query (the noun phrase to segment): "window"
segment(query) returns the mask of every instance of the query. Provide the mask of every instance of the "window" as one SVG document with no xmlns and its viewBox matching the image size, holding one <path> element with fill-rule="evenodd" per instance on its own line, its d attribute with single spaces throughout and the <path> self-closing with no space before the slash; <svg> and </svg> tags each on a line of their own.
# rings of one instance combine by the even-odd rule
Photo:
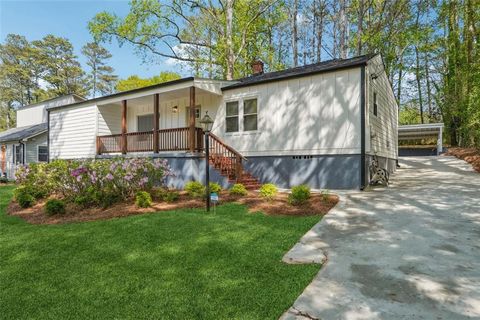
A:
<svg viewBox="0 0 480 320">
<path fill-rule="evenodd" d="M 15 156 L 14 163 L 19 164 L 19 163 L 23 164 L 23 146 L 21 145 L 16 145 L 14 146 L 15 150 Z"/>
<path fill-rule="evenodd" d="M 227 102 L 226 105 L 226 132 L 238 132 L 239 130 L 239 103 L 238 101 L 235 101 L 231 102 Z"/>
<path fill-rule="evenodd" d="M 201 106 L 196 106 L 195 109 L 195 124 L 197 127 L 201 127 L 200 121 L 201 119 Z M 190 115 L 190 107 L 186 107 L 185 120 L 186 125 L 189 125 L 190 119 L 189 121 Z"/>
<path fill-rule="evenodd" d="M 152 131 L 154 128 L 154 115 L 152 114 L 148 114 L 146 115 L 142 115 L 137 117 L 137 131 L 140 132 Z"/>
<path fill-rule="evenodd" d="M 373 113 L 376 117 L 378 112 L 377 98 L 377 94 L 378 93 L 374 92 L 373 97 Z"/>
<path fill-rule="evenodd" d="M 244 114 L 243 118 L 244 126 L 244 131 L 253 131 L 257 130 L 257 99 L 250 99 L 248 100 L 244 100 Z"/>
<path fill-rule="evenodd" d="M 37 155 L 37 161 L 40 162 L 47 162 L 48 160 L 48 147 L 46 146 L 38 146 Z"/>
</svg>

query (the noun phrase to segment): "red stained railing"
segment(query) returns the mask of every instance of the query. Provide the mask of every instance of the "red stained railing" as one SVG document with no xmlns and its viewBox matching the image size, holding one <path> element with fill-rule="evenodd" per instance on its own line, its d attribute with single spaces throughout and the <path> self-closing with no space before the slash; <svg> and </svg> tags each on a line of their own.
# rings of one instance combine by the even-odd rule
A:
<svg viewBox="0 0 480 320">
<path fill-rule="evenodd" d="M 126 138 L 124 141 L 122 134 L 109 135 L 97 137 L 97 154 L 112 153 L 121 153 L 123 149 L 123 143 L 126 142 L 126 152 L 149 152 L 154 150 L 154 139 L 153 131 L 149 131 L 147 132 L 132 132 L 126 134 Z M 185 151 L 189 150 L 189 140 L 188 142 L 189 130 L 188 126 L 183 128 L 179 128 L 163 129 L 158 131 L 159 137 L 159 151 Z M 196 128 L 195 143 L 195 150 L 199 152 L 203 151 L 203 132 L 201 128 Z"/>
</svg>

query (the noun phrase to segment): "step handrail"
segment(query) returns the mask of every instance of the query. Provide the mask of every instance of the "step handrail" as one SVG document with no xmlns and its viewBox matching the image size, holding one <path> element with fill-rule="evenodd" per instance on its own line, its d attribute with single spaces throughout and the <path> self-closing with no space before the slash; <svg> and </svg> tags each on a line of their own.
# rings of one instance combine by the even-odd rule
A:
<svg viewBox="0 0 480 320">
<path fill-rule="evenodd" d="M 210 132 L 209 135 L 211 138 L 228 150 L 243 160 L 248 161 L 248 159 L 239 152 L 230 146 L 225 143 L 224 141 L 214 134 Z"/>
</svg>

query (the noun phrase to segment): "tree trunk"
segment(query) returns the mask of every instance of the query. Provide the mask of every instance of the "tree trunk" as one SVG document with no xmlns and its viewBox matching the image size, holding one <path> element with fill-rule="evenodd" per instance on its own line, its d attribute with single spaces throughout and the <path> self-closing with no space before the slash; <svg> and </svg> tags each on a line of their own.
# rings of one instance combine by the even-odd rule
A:
<svg viewBox="0 0 480 320">
<path fill-rule="evenodd" d="M 227 0 L 226 5 L 226 42 L 227 48 L 226 71 L 226 80 L 233 80 L 234 76 L 234 72 L 235 56 L 233 45 L 233 8 L 234 0 Z"/>
<path fill-rule="evenodd" d="M 317 45 L 316 43 L 317 49 L 317 54 L 316 63 L 321 62 L 321 57 L 323 29 L 325 10 L 323 0 L 319 0 L 317 14 L 316 36 L 317 40 Z"/>
<path fill-rule="evenodd" d="M 292 41 L 293 59 L 293 63 L 294 67 L 298 67 L 298 28 L 297 24 L 298 6 L 298 0 L 294 0 L 293 3 L 293 10 L 291 18 L 292 24 Z"/>
<path fill-rule="evenodd" d="M 432 103 L 431 88 L 430 77 L 429 64 L 428 53 L 425 53 L 425 62 L 424 60 L 425 66 L 425 78 L 426 82 L 428 110 L 429 114 L 428 117 L 430 123 L 433 119 L 433 110 Z"/>
<path fill-rule="evenodd" d="M 357 55 L 361 55 L 362 53 L 362 45 L 363 25 L 364 6 L 364 2 L 363 0 L 359 0 L 358 17 L 357 37 Z"/>
<path fill-rule="evenodd" d="M 347 58 L 348 46 L 347 48 L 348 38 L 348 21 L 346 13 L 346 1 L 348 0 L 341 0 L 340 3 L 339 17 L 339 21 L 340 25 L 339 24 L 340 40 L 339 46 L 340 52 L 340 57 L 341 59 L 345 59 Z"/>
<path fill-rule="evenodd" d="M 420 67 L 419 52 L 417 44 L 415 47 L 416 63 L 416 78 L 418 94 L 418 98 L 419 108 L 421 121 L 422 125 L 424 122 L 423 107 L 422 92 L 420 74 Z"/>
<path fill-rule="evenodd" d="M 400 57 L 399 67 L 398 76 L 397 93 L 397 97 L 398 107 L 400 107 L 401 97 L 402 84 L 403 72 L 403 53 Z"/>
</svg>

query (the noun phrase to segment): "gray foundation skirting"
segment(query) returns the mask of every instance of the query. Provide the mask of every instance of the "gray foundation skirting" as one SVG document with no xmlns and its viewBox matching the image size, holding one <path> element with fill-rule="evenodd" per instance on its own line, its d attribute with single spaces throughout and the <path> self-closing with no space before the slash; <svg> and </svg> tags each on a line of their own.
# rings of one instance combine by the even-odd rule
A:
<svg viewBox="0 0 480 320">
<path fill-rule="evenodd" d="M 315 189 L 360 189 L 360 176 L 361 154 L 353 155 L 324 155 L 302 156 L 249 156 L 244 164 L 244 168 L 262 183 L 273 183 L 281 188 L 290 188 L 297 185 L 306 184 Z M 150 155 L 148 156 L 165 158 L 176 176 L 167 178 L 167 186 L 182 189 L 187 181 L 205 181 L 205 159 L 202 155 L 168 154 Z M 222 176 L 217 170 L 210 166 L 210 181 L 219 183 L 225 189 L 231 185 L 227 178 Z M 380 166 L 392 172 L 396 169 L 396 160 L 378 157 Z M 366 155 L 366 165 L 370 164 L 371 155 Z"/>
<path fill-rule="evenodd" d="M 246 170 L 259 179 L 261 183 L 273 183 L 282 188 L 289 188 L 301 184 L 306 184 L 315 189 L 358 189 L 360 186 L 360 161 L 361 157 L 358 153 L 357 155 L 325 155 L 303 156 L 273 156 L 249 157 L 244 166 Z"/>
</svg>

